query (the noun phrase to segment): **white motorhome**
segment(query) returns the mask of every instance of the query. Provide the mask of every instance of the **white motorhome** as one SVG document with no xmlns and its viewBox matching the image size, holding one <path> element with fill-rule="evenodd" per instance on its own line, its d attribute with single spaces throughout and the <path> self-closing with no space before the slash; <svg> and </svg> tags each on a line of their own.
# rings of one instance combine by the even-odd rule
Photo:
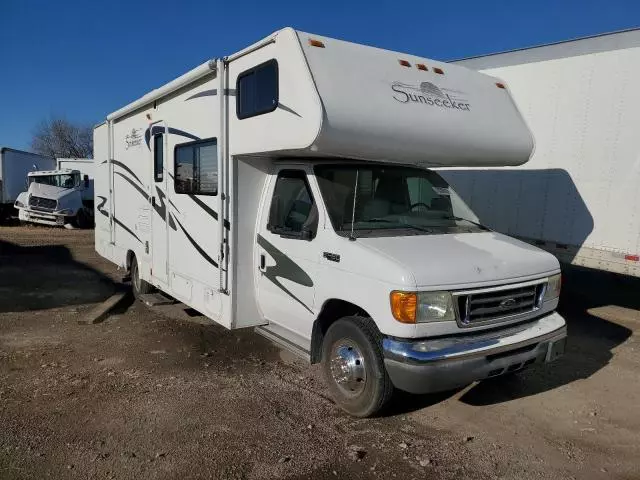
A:
<svg viewBox="0 0 640 480">
<path fill-rule="evenodd" d="M 37 154 L 5 147 L 0 148 L 0 221 L 12 214 L 14 204 L 20 193 L 24 191 L 26 185 L 28 172 L 43 169 L 50 169 L 55 168 L 55 159 Z"/>
<path fill-rule="evenodd" d="M 527 164 L 520 167 L 501 169 L 487 168 L 441 172 L 487 225 L 509 235 L 513 235 L 549 251 L 566 263 L 640 277 L 640 217 L 636 216 L 640 178 L 640 137 L 637 132 L 640 121 L 640 92 L 637 88 L 640 77 L 640 28 L 462 60 L 455 63 L 505 80 L 536 139 L 536 152 Z"/>
<path fill-rule="evenodd" d="M 80 228 L 87 228 L 93 225 L 94 210 L 93 197 L 94 191 L 92 178 L 87 174 L 75 169 L 57 167 L 58 169 L 29 172 L 27 176 L 28 190 L 21 193 L 15 201 L 15 207 L 18 211 L 18 217 L 20 221 L 55 226 L 74 225 Z"/>
<path fill-rule="evenodd" d="M 560 287 L 560 265 L 553 255 L 482 227 L 451 187 L 430 166 L 487 166 L 518 165 L 528 161 L 534 142 L 506 87 L 489 76 L 431 60 L 314 35 L 286 28 L 235 54 L 206 63 L 111 114 L 94 131 L 96 170 L 96 251 L 130 272 L 134 294 L 142 296 L 156 287 L 228 328 L 256 327 L 261 334 L 321 365 L 335 401 L 351 415 L 369 416 L 384 406 L 395 388 L 417 393 L 451 389 L 478 380 L 518 371 L 536 362 L 550 362 L 564 351 L 566 323 L 556 312 Z"/>
</svg>

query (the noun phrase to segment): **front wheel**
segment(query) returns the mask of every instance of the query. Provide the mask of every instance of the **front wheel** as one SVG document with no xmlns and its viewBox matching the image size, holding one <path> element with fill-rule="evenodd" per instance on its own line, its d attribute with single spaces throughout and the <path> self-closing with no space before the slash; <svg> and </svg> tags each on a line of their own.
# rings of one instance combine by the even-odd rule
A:
<svg viewBox="0 0 640 480">
<path fill-rule="evenodd" d="M 322 365 L 325 378 L 332 396 L 337 405 L 351 415 L 358 417 L 369 417 L 380 411 L 390 400 L 394 390 L 393 385 L 384 367 L 383 358 L 379 333 L 371 319 L 354 316 L 342 318 L 330 326 L 323 341 Z"/>
<path fill-rule="evenodd" d="M 153 286 L 147 282 L 140 278 L 139 270 L 137 262 L 137 258 L 134 256 L 131 261 L 131 265 L 130 270 L 132 289 L 134 297 L 137 299 L 142 295 L 150 293 L 153 291 Z"/>
<path fill-rule="evenodd" d="M 76 222 L 77 227 L 81 229 L 85 229 L 90 228 L 92 219 L 90 215 L 84 207 L 79 209 L 76 218 Z"/>
</svg>

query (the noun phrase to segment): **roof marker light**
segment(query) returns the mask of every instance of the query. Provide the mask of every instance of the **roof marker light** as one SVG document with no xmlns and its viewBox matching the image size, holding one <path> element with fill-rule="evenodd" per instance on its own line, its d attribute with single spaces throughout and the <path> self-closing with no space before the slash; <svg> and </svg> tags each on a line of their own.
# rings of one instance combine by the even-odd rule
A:
<svg viewBox="0 0 640 480">
<path fill-rule="evenodd" d="M 411 65 L 408 61 L 400 59 L 398 60 L 400 65 L 406 67 L 411 67 Z"/>
<path fill-rule="evenodd" d="M 506 87 L 503 83 L 498 82 L 497 81 L 496 86 L 501 89 L 506 89 Z"/>
<path fill-rule="evenodd" d="M 440 74 L 444 74 L 444 72 L 441 68 L 437 67 L 433 67 L 433 69 L 432 69 L 435 73 Z"/>
<path fill-rule="evenodd" d="M 421 63 L 417 63 L 416 66 L 418 70 L 426 71 L 428 70 L 426 65 Z"/>
<path fill-rule="evenodd" d="M 309 41 L 308 41 L 310 46 L 321 48 L 325 48 L 325 47 L 324 43 L 318 40 L 313 39 L 309 39 Z"/>
</svg>

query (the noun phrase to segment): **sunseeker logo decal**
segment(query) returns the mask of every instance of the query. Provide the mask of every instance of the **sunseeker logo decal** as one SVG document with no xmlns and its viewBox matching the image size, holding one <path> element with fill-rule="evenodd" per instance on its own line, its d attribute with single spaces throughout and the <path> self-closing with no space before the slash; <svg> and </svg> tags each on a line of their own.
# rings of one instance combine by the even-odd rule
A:
<svg viewBox="0 0 640 480">
<path fill-rule="evenodd" d="M 412 85 L 399 82 L 395 82 L 390 86 L 394 93 L 392 98 L 401 103 L 420 103 L 428 106 L 465 111 L 470 111 L 470 104 L 466 98 L 464 92 L 439 87 L 433 83 L 429 82 L 422 82 L 417 85 Z"/>
<path fill-rule="evenodd" d="M 137 129 L 133 128 L 130 133 L 125 136 L 125 149 L 127 150 L 130 148 L 140 146 L 143 138 L 141 134 L 141 129 Z"/>
</svg>

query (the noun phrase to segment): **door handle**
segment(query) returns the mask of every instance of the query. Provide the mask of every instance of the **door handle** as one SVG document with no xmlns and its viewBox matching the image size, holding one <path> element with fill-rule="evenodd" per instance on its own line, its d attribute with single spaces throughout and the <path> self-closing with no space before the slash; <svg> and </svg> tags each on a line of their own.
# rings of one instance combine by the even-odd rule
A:
<svg viewBox="0 0 640 480">
<path fill-rule="evenodd" d="M 264 272 L 266 267 L 266 258 L 264 254 L 261 254 L 260 257 L 260 265 L 259 269 Z"/>
</svg>

